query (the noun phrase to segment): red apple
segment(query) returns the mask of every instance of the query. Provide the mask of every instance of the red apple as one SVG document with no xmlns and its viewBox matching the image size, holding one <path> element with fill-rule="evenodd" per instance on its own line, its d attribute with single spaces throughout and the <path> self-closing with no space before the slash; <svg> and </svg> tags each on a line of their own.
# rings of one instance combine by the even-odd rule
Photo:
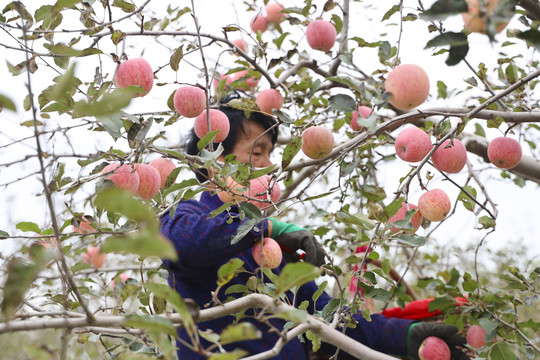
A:
<svg viewBox="0 0 540 360">
<path fill-rule="evenodd" d="M 429 79 L 425 71 L 420 66 L 413 64 L 404 64 L 396 67 L 388 74 L 385 84 L 385 91 L 390 92 L 392 96 L 389 102 L 397 109 L 405 111 L 410 110 L 422 104 L 428 97 L 430 88 Z"/>
<path fill-rule="evenodd" d="M 183 86 L 176 90 L 173 101 L 176 111 L 181 115 L 188 118 L 192 118 L 198 116 L 206 107 L 206 96 L 204 90 L 198 87 L 192 86 Z"/>
<path fill-rule="evenodd" d="M 139 186 L 135 195 L 145 200 L 152 199 L 159 191 L 161 182 L 161 178 L 159 172 L 153 167 L 147 164 L 135 164 L 135 169 L 140 178 Z"/>
<path fill-rule="evenodd" d="M 218 74 L 217 76 L 213 78 L 213 85 L 214 89 L 217 89 L 221 80 L 225 80 L 224 87 L 226 90 L 233 81 L 233 79 L 230 75 L 226 75 Z"/>
<path fill-rule="evenodd" d="M 442 143 L 432 155 L 433 166 L 440 171 L 451 173 L 459 173 L 465 165 L 467 160 L 467 152 L 465 147 L 459 139 L 453 139 L 451 143 L 449 138 Z"/>
<path fill-rule="evenodd" d="M 122 62 L 118 67 L 114 80 L 117 87 L 122 88 L 126 88 L 130 86 L 139 86 L 143 88 L 145 92 L 137 92 L 134 96 L 139 97 L 144 96 L 149 93 L 152 88 L 154 76 L 150 65 L 144 58 L 134 58 Z"/>
<path fill-rule="evenodd" d="M 337 33 L 335 26 L 331 23 L 321 19 L 312 21 L 307 27 L 306 32 L 306 38 L 310 47 L 315 50 L 318 50 L 326 52 L 330 51 L 336 41 Z"/>
<path fill-rule="evenodd" d="M 158 158 L 153 160 L 148 164 L 151 166 L 155 168 L 158 172 L 160 176 L 161 181 L 160 184 L 160 188 L 164 188 L 165 186 L 166 180 L 169 175 L 176 167 L 172 161 L 168 159 L 164 158 Z"/>
<path fill-rule="evenodd" d="M 393 227 L 389 230 L 393 233 L 396 233 L 402 231 L 407 234 L 411 234 L 415 233 L 420 226 L 422 222 L 423 218 L 421 213 L 418 210 L 409 221 L 412 225 L 413 229 L 406 230 L 397 228 L 398 227 Z M 418 209 L 418 205 L 410 204 L 404 202 L 401 207 L 396 214 L 388 219 L 388 223 L 391 224 L 397 221 L 405 220 L 406 214 L 408 210 Z"/>
<path fill-rule="evenodd" d="M 124 189 L 134 194 L 137 190 L 139 186 L 140 181 L 139 176 L 135 170 L 129 165 L 121 165 L 121 167 L 119 163 L 113 163 L 108 165 L 102 170 L 102 174 L 106 174 L 115 171 L 110 175 L 104 178 L 110 180 L 118 187 Z"/>
<path fill-rule="evenodd" d="M 95 228 L 91 226 L 91 221 L 84 216 L 83 216 L 81 221 L 79 223 L 79 227 L 72 225 L 73 231 L 83 234 L 91 233 L 95 232 Z"/>
<path fill-rule="evenodd" d="M 254 198 L 264 200 L 268 200 L 268 192 L 270 192 L 270 198 L 273 203 L 276 203 L 279 199 L 281 195 L 281 190 L 278 184 L 274 183 L 272 189 L 269 188 L 270 184 L 271 177 L 268 175 L 263 175 L 263 176 L 250 180 L 250 187 L 248 192 L 248 196 Z M 272 206 L 270 203 L 253 200 L 248 200 L 248 202 L 253 204 L 262 209 L 268 208 Z"/>
<path fill-rule="evenodd" d="M 101 253 L 100 247 L 99 246 L 97 247 L 89 247 L 87 248 L 87 252 L 82 254 L 83 260 L 83 262 L 92 265 L 98 269 L 102 267 L 105 263 L 106 259 L 106 253 Z"/>
<path fill-rule="evenodd" d="M 278 243 L 272 238 L 266 237 L 261 245 L 261 240 L 255 243 L 252 248 L 252 255 L 254 260 L 259 266 L 264 267 L 271 269 L 277 268 L 281 264 L 283 256 L 281 249 Z M 262 256 L 262 266 L 261 263 L 261 254 Z"/>
<path fill-rule="evenodd" d="M 493 14 L 496 6 L 501 0 L 482 0 L 482 6 L 479 0 L 466 0 L 468 7 L 468 13 L 462 13 L 465 29 L 470 32 L 476 32 L 484 34 L 486 33 L 486 27 L 488 16 L 493 22 L 498 18 Z M 506 27 L 508 22 L 495 22 L 495 30 L 498 34 Z"/>
<path fill-rule="evenodd" d="M 450 200 L 448 196 L 443 190 L 439 189 L 434 189 L 426 192 L 420 196 L 418 203 L 418 207 L 420 212 L 422 216 L 431 221 L 440 221 L 444 219 L 449 213 L 451 208 L 451 204 Z"/>
<path fill-rule="evenodd" d="M 416 162 L 420 161 L 430 152 L 432 145 L 430 137 L 426 132 L 415 126 L 411 126 L 401 131 L 397 137 L 395 143 L 395 150 L 398 157 L 405 161 L 412 162 Z"/>
<path fill-rule="evenodd" d="M 449 346 L 443 340 L 439 338 L 434 336 L 430 336 L 425 339 L 420 346 L 418 355 L 421 360 L 451 360 L 451 354 Z"/>
<path fill-rule="evenodd" d="M 283 6 L 276 2 L 271 2 L 267 4 L 266 9 L 266 18 L 268 22 L 276 23 L 277 24 L 281 23 L 286 16 L 286 14 L 280 12 L 283 10 Z"/>
<path fill-rule="evenodd" d="M 467 332 L 466 338 L 467 340 L 467 344 L 476 349 L 482 348 L 486 343 L 485 339 L 486 331 L 479 325 L 472 325 Z"/>
<path fill-rule="evenodd" d="M 283 97 L 279 91 L 275 89 L 267 89 L 259 92 L 256 98 L 256 103 L 260 110 L 265 113 L 272 114 L 272 110 L 274 109 L 278 110 L 282 107 L 283 103 Z"/>
<path fill-rule="evenodd" d="M 246 54 L 249 47 L 248 43 L 243 39 L 239 38 L 234 40 L 231 42 Z M 236 51 L 235 54 L 238 54 Z"/>
<path fill-rule="evenodd" d="M 226 114 L 219 110 L 215 109 L 210 109 L 209 111 L 205 110 L 200 115 L 196 117 L 194 125 L 194 129 L 196 134 L 199 138 L 203 138 L 209 131 L 207 127 L 207 113 L 209 113 L 210 127 L 210 131 L 215 131 L 219 130 L 213 141 L 217 143 L 221 142 L 226 139 L 229 133 L 230 127 L 229 119 Z"/>
<path fill-rule="evenodd" d="M 266 18 L 261 14 L 259 14 L 253 18 L 252 19 L 250 23 L 250 26 L 253 32 L 256 33 L 259 31 L 263 33 L 267 30 L 268 22 Z"/>
<path fill-rule="evenodd" d="M 334 146 L 334 136 L 332 132 L 325 127 L 321 126 L 314 126 L 304 130 L 302 134 L 302 150 L 306 156 L 312 159 L 321 159 L 329 155 L 332 150 Z"/>
<path fill-rule="evenodd" d="M 365 106 L 359 106 L 357 110 L 352 112 L 351 123 L 351 127 L 353 131 L 360 131 L 364 129 L 363 126 L 358 125 L 358 120 L 359 116 L 364 119 L 366 119 L 371 115 L 372 111 L 373 110 L 369 107 Z"/>
<path fill-rule="evenodd" d="M 259 81 L 259 79 L 255 77 L 249 76 L 247 70 L 241 70 L 231 75 L 232 80 L 235 81 L 240 80 L 244 82 L 238 87 L 245 90 L 249 90 L 254 88 L 258 85 Z"/>
<path fill-rule="evenodd" d="M 505 169 L 509 169 L 514 167 L 518 165 L 521 159 L 522 155 L 522 149 L 520 144 L 517 140 L 507 137 L 497 137 L 490 142 L 487 149 L 488 157 L 491 163 L 500 168 Z"/>
</svg>

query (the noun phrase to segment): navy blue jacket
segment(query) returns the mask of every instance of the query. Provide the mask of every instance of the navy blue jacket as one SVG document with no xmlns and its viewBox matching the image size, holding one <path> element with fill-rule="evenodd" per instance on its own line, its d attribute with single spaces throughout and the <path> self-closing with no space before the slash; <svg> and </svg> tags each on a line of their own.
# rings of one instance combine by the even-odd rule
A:
<svg viewBox="0 0 540 360">
<path fill-rule="evenodd" d="M 164 260 L 164 264 L 170 272 L 169 283 L 183 298 L 192 298 L 202 309 L 212 300 L 211 292 L 217 288 L 217 272 L 219 267 L 235 256 L 243 260 L 245 269 L 253 273 L 258 267 L 251 254 L 251 247 L 260 238 L 262 230 L 264 236 L 268 236 L 268 220 L 259 223 L 238 243 L 231 245 L 231 239 L 242 223 L 238 218 L 228 224 L 229 215 L 226 211 L 213 218 L 208 218 L 209 213 L 223 204 L 217 195 L 212 196 L 209 192 L 203 192 L 200 201 L 190 200 L 179 203 L 173 218 L 167 213 L 161 220 L 161 233 L 173 242 L 178 254 L 178 261 L 174 262 Z M 408 320 L 388 318 L 379 314 L 373 314 L 370 323 L 360 316 L 354 315 L 359 324 L 355 329 L 347 329 L 346 334 L 373 349 L 398 356 L 406 356 L 406 340 L 408 328 L 412 321 Z M 223 347 L 228 350 L 240 348 L 246 350 L 252 355 L 271 349 L 278 340 L 278 335 L 274 332 L 269 332 L 268 326 L 248 317 L 242 320 L 251 322 L 263 332 L 263 339 L 234 343 Z M 309 341 L 302 343 L 297 338 L 286 345 L 275 359 L 307 360 L 310 347 Z M 233 323 L 235 317 L 229 316 L 213 320 L 199 323 L 199 329 L 203 330 L 210 329 L 219 334 L 227 326 Z M 296 306 L 305 300 L 310 303 L 309 312 L 313 314 L 313 305 L 312 296 L 318 287 L 313 281 L 300 288 L 296 296 Z M 178 358 L 182 360 L 205 359 L 178 342 Z M 226 286 L 246 283 L 251 274 L 242 272 Z M 316 302 L 316 310 L 321 310 L 331 299 L 325 292 Z M 281 331 L 286 321 L 273 318 L 272 325 Z M 189 338 L 184 330 L 180 328 L 178 336 L 189 343 Z M 225 295 L 225 289 L 221 289 L 217 297 L 223 302 L 230 295 Z M 323 346 L 320 351 L 335 351 L 329 346 Z M 272 271 L 279 274 L 285 262 Z M 231 207 L 230 212 L 235 213 L 236 207 Z M 201 340 L 205 347 L 211 344 Z"/>
</svg>

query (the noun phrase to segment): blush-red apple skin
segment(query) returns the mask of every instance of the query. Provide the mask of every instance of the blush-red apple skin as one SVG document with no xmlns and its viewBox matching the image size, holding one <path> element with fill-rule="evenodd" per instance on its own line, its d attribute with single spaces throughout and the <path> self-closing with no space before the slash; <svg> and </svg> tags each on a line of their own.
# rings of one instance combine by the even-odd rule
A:
<svg viewBox="0 0 540 360">
<path fill-rule="evenodd" d="M 520 143 L 516 140 L 512 138 L 506 137 L 497 137 L 490 142 L 487 149 L 488 157 L 491 163 L 500 168 L 505 169 L 510 169 L 518 165 L 522 157 L 522 149 Z"/>
<path fill-rule="evenodd" d="M 241 50 L 246 54 L 249 46 L 248 43 L 244 39 L 238 38 L 239 39 L 235 39 L 231 42 L 235 45 Z"/>
<path fill-rule="evenodd" d="M 486 331 L 479 325 L 471 325 L 467 332 L 466 338 L 467 340 L 467 344 L 476 349 L 482 348 L 486 343 L 485 339 Z"/>
<path fill-rule="evenodd" d="M 356 111 L 352 111 L 351 123 L 351 127 L 353 131 L 360 131 L 364 129 L 364 127 L 359 125 L 358 122 L 358 118 L 360 117 L 364 119 L 366 119 L 371 115 L 372 111 L 373 110 L 369 107 L 365 106 L 359 106 Z"/>
<path fill-rule="evenodd" d="M 202 113 L 206 107 L 206 96 L 204 90 L 198 87 L 194 86 L 182 86 L 176 90 L 173 100 L 174 106 L 178 114 L 188 118 L 192 118 L 197 116 Z"/>
<path fill-rule="evenodd" d="M 444 219 L 449 213 L 451 208 L 451 203 L 449 198 L 445 191 L 438 189 L 433 189 L 426 192 L 420 196 L 418 203 L 418 207 L 420 212 L 422 216 L 431 221 L 440 221 Z"/>
<path fill-rule="evenodd" d="M 250 26 L 253 32 L 256 33 L 259 31 L 263 34 L 267 29 L 268 25 L 268 21 L 265 16 L 261 15 L 263 14 L 259 14 L 253 18 L 252 19 L 250 23 Z"/>
<path fill-rule="evenodd" d="M 268 200 L 268 191 L 270 191 L 270 198 L 273 203 L 275 203 L 280 200 L 281 194 L 281 190 L 278 184 L 274 183 L 271 189 L 270 188 L 271 177 L 268 175 L 263 175 L 263 176 L 250 180 L 250 185 L 248 193 L 249 197 L 255 198 L 263 200 Z M 248 200 L 248 202 L 253 204 L 262 209 L 268 208 L 272 206 L 270 203 L 253 200 Z"/>
<path fill-rule="evenodd" d="M 331 23 L 321 19 L 318 19 L 308 24 L 306 31 L 306 38 L 309 45 L 312 49 L 327 52 L 331 50 L 334 45 L 337 36 L 337 32 L 335 26 Z"/>
<path fill-rule="evenodd" d="M 439 338 L 434 336 L 430 336 L 425 339 L 420 346 L 418 355 L 421 360 L 451 360 L 451 354 L 449 346 L 443 340 Z"/>
<path fill-rule="evenodd" d="M 279 91 L 275 89 L 266 89 L 261 91 L 257 94 L 256 101 L 257 105 L 261 111 L 266 113 L 271 114 L 273 109 L 279 110 L 283 105 L 283 97 Z"/>
<path fill-rule="evenodd" d="M 396 67 L 389 73 L 385 82 L 385 91 L 390 92 L 392 95 L 389 101 L 394 107 L 400 110 L 407 111 L 417 107 L 423 103 L 429 95 L 429 91 L 430 87 L 428 75 L 419 65 L 413 64 L 404 64 Z"/>
<path fill-rule="evenodd" d="M 124 189 L 134 194 L 135 194 L 139 186 L 140 179 L 136 171 L 129 165 L 125 164 L 120 166 L 120 163 L 112 163 L 106 166 L 102 171 L 103 175 L 114 171 L 112 174 L 108 175 L 105 179 L 111 180 L 118 188 Z"/>
<path fill-rule="evenodd" d="M 271 269 L 277 268 L 281 264 L 283 257 L 282 251 L 278 243 L 272 238 L 267 237 L 263 239 L 263 244 L 261 244 L 261 240 L 255 243 L 252 248 L 252 255 L 254 260 L 259 266 L 264 267 Z M 262 263 L 261 260 L 261 250 L 262 252 Z"/>
<path fill-rule="evenodd" d="M 468 7 L 468 12 L 462 13 L 462 17 L 465 29 L 470 32 L 476 32 L 484 34 L 486 33 L 486 27 L 488 16 L 492 21 L 496 21 L 495 26 L 495 30 L 498 34 L 507 26 L 508 22 L 504 21 L 498 21 L 496 16 L 494 16 L 494 12 L 495 8 L 500 1 L 501 0 L 483 0 L 485 7 L 481 6 L 479 0 L 466 0 Z"/>
<path fill-rule="evenodd" d="M 452 139 L 454 140 L 446 139 L 435 151 L 431 157 L 434 167 L 440 171 L 443 171 L 449 173 L 459 173 L 465 166 L 467 159 L 467 152 L 465 147 L 459 139 Z"/>
<path fill-rule="evenodd" d="M 395 142 L 395 150 L 398 157 L 403 160 L 409 162 L 417 162 L 422 160 L 432 149 L 432 143 L 430 137 L 426 132 L 415 126 L 414 126 L 403 129 L 398 135 Z"/>
<path fill-rule="evenodd" d="M 153 167 L 147 164 L 137 163 L 139 164 L 135 164 L 135 170 L 139 176 L 140 181 L 139 186 L 135 195 L 142 199 L 147 200 L 152 199 L 159 191 L 161 183 L 161 178 L 159 172 Z"/>
<path fill-rule="evenodd" d="M 170 160 L 165 158 L 158 158 L 153 160 L 148 164 L 151 166 L 155 168 L 158 172 L 160 176 L 161 181 L 160 184 L 160 188 L 164 188 L 165 186 L 166 180 L 167 178 L 170 174 L 176 167 L 174 163 Z"/>
<path fill-rule="evenodd" d="M 266 7 L 266 18 L 268 22 L 274 23 L 278 24 L 281 23 L 286 16 L 286 14 L 280 12 L 283 10 L 283 6 L 280 4 L 276 2 L 269 2 Z"/>
<path fill-rule="evenodd" d="M 312 159 L 321 159 L 327 156 L 332 151 L 334 144 L 334 136 L 332 132 L 327 128 L 322 126 L 314 126 L 304 130 L 302 134 L 302 150 L 306 156 Z"/>
<path fill-rule="evenodd" d="M 224 80 L 224 89 L 227 89 L 232 82 L 233 82 L 233 78 L 229 75 L 227 75 L 217 74 L 214 78 L 212 83 L 215 90 L 217 90 L 218 87 L 220 82 L 223 80 Z"/>
<path fill-rule="evenodd" d="M 241 70 L 231 75 L 232 80 L 235 81 L 242 80 L 244 84 L 239 84 L 239 88 L 246 90 L 251 90 L 255 88 L 258 84 L 259 83 L 259 79 L 255 77 L 249 75 L 247 70 Z"/>
<path fill-rule="evenodd" d="M 396 233 L 402 231 L 407 234 L 411 234 L 415 233 L 420 226 L 422 222 L 423 218 L 420 212 L 418 211 L 411 217 L 410 221 L 412 225 L 413 229 L 407 230 L 401 229 L 393 227 L 389 230 L 393 233 Z M 401 207 L 396 214 L 388 219 L 388 223 L 391 224 L 394 222 L 404 220 L 406 215 L 407 211 L 419 208 L 416 205 L 404 202 Z"/>
<path fill-rule="evenodd" d="M 150 64 L 144 58 L 134 58 L 122 62 L 118 67 L 114 80 L 117 87 L 122 88 L 126 88 L 130 86 L 139 86 L 143 88 L 145 92 L 136 92 L 135 97 L 141 97 L 146 95 L 149 93 L 153 86 L 154 75 Z"/>
<path fill-rule="evenodd" d="M 209 112 L 210 130 L 215 131 L 219 130 L 219 133 L 217 133 L 213 141 L 217 143 L 222 142 L 228 136 L 230 129 L 230 124 L 227 115 L 221 111 L 216 109 L 210 109 Z M 199 138 L 203 138 L 209 131 L 207 125 L 207 112 L 205 109 L 200 115 L 196 117 L 194 125 L 194 129 L 196 134 Z"/>
</svg>

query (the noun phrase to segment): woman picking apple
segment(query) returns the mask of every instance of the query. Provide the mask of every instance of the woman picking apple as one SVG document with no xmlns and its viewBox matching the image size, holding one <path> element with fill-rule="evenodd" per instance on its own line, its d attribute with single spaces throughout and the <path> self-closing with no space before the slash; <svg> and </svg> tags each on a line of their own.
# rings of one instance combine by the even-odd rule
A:
<svg viewBox="0 0 540 360">
<path fill-rule="evenodd" d="M 209 185 L 198 200 L 188 200 L 179 203 L 174 214 L 165 214 L 161 220 L 161 231 L 174 245 L 178 254 L 178 261 L 163 260 L 169 271 L 169 284 L 184 298 L 191 298 L 202 308 L 213 302 L 214 295 L 222 303 L 232 294 L 227 294 L 227 288 L 245 286 L 259 267 L 260 261 L 255 261 L 253 246 L 263 238 L 273 238 L 283 251 L 283 261 L 279 260 L 279 251 L 270 248 L 266 254 L 277 254 L 277 266 L 270 271 L 278 275 L 287 262 L 301 261 L 296 251 L 300 250 L 305 253 L 303 260 L 317 266 L 324 265 L 324 250 L 310 231 L 272 218 L 267 218 L 257 224 L 240 240 L 233 244 L 232 239 L 242 224 L 250 219 L 240 218 L 238 206 L 234 205 L 213 218 L 210 214 L 223 205 L 225 201 L 242 201 L 242 187 L 231 183 L 232 192 L 220 191 L 213 185 Z M 388 354 L 418 359 L 420 344 L 430 336 L 440 337 L 450 348 L 454 358 L 464 360 L 469 358 L 454 346 L 465 344 L 465 338 L 456 335 L 457 327 L 435 324 L 419 323 L 406 319 L 389 318 L 379 314 L 372 315 L 370 323 L 359 314 L 353 314 L 354 319 L 358 322 L 356 328 L 347 328 L 346 334 L 369 347 Z M 277 139 L 277 125 L 275 119 L 260 112 L 251 112 L 247 119 L 243 112 L 226 106 L 227 97 L 216 111 L 220 111 L 229 119 L 228 134 L 222 142 L 224 150 L 219 159 L 224 162 L 226 155 L 234 155 L 237 160 L 245 164 L 250 163 L 259 168 L 271 166 L 270 156 Z M 261 338 L 224 345 L 225 350 L 243 349 L 252 355 L 271 349 L 278 341 L 287 321 L 276 317 L 264 323 L 253 317 L 253 311 L 248 310 L 241 322 L 250 322 L 263 333 Z M 299 288 L 295 296 L 291 293 L 287 294 L 288 300 L 297 307 L 304 301 L 308 304 L 307 311 L 312 314 L 323 309 L 332 298 L 324 292 L 314 304 L 313 295 L 319 290 L 315 282 L 309 282 Z M 179 339 L 177 343 L 179 359 L 206 359 L 205 350 L 213 344 L 200 337 L 201 347 L 193 347 L 186 330 L 182 328 L 178 332 Z M 218 269 L 235 257 L 242 260 L 246 271 L 238 274 L 219 293 L 215 293 Z M 274 359 L 286 359 L 307 360 L 312 346 L 295 337 L 284 345 L 281 351 Z M 234 315 L 198 323 L 199 329 L 219 334 L 228 326 L 235 322 Z M 267 206 L 278 199 L 274 198 L 275 187 L 268 191 L 268 196 L 261 196 L 260 190 L 252 190 L 251 186 L 243 192 L 259 207 Z M 191 155 L 198 155 L 197 143 L 200 139 L 193 129 L 186 143 L 186 152 Z M 208 181 L 214 174 L 203 169 L 194 169 L 199 182 Z M 332 356 L 337 350 L 332 346 L 323 343 L 319 351 Z M 262 252 L 258 243 L 257 257 Z M 268 187 L 268 179 L 261 183 Z M 340 356 L 348 356 L 341 351 Z"/>
</svg>

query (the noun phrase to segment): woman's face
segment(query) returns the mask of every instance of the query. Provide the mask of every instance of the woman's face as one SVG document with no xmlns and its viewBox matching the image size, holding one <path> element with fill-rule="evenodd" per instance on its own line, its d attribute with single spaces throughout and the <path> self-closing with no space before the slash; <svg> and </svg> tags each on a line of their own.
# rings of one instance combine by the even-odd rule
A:
<svg viewBox="0 0 540 360">
<path fill-rule="evenodd" d="M 273 147 L 270 135 L 267 133 L 259 138 L 259 136 L 265 132 L 265 130 L 262 126 L 255 122 L 247 119 L 244 123 L 244 132 L 240 131 L 238 134 L 237 141 L 232 150 L 232 154 L 235 154 L 237 160 L 245 164 L 252 163 L 255 167 L 260 168 L 271 166 L 272 164 L 270 157 Z M 250 154 L 253 146 L 253 150 L 250 162 Z"/>
</svg>

